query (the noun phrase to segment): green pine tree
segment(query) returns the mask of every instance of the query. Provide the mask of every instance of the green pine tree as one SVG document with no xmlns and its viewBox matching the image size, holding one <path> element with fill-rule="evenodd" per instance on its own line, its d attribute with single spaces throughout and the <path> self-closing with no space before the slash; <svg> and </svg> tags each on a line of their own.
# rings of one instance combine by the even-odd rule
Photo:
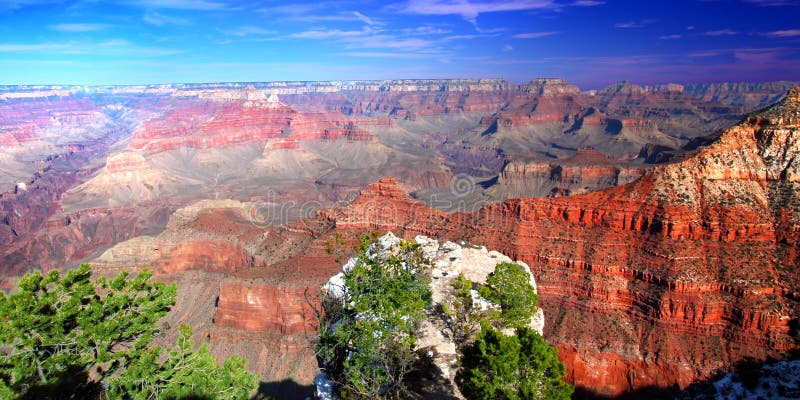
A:
<svg viewBox="0 0 800 400">
<path fill-rule="evenodd" d="M 564 382 L 565 370 L 564 365 L 558 359 L 556 349 L 545 342 L 539 334 L 528 328 L 517 328 L 515 336 L 506 336 L 488 324 L 484 324 L 474 343 L 462 349 L 461 370 L 457 373 L 456 382 L 463 395 L 469 400 L 517 400 L 540 399 L 570 399 L 573 387 Z"/>
<path fill-rule="evenodd" d="M 396 252 L 387 254 L 375 254 L 377 245 L 367 237 L 361 237 L 362 244 L 355 266 L 344 275 L 346 298 L 323 298 L 324 313 L 320 322 L 320 341 L 316 350 L 328 374 L 336 383 L 337 396 L 344 399 L 406 398 L 410 389 L 406 384 L 407 376 L 416 369 L 420 359 L 416 351 L 416 336 L 419 324 L 425 316 L 424 311 L 430 306 L 432 299 L 428 276 L 429 262 L 423 257 L 418 244 L 402 241 Z"/>
<path fill-rule="evenodd" d="M 506 327 L 513 328 L 527 326 L 533 314 L 537 312 L 538 297 L 534 288 L 530 284 L 530 275 L 520 264 L 505 262 L 497 265 L 494 271 L 487 276 L 486 283 L 479 290 L 480 295 L 490 301 L 501 306 L 500 323 Z"/>
<path fill-rule="evenodd" d="M 138 390 L 144 391 L 146 387 L 132 388 L 124 393 L 114 388 L 125 383 L 135 367 L 153 364 L 163 368 L 180 356 L 195 363 L 184 362 L 194 379 L 205 380 L 200 388 L 235 387 L 228 392 L 237 394 L 221 398 L 241 398 L 255 386 L 255 378 L 244 370 L 242 361 L 238 357 L 225 362 L 230 371 L 221 372 L 211 367 L 216 365 L 205 347 L 193 354 L 185 336 L 190 330 L 183 329 L 177 350 L 165 353 L 159 348 L 149 348 L 153 337 L 160 332 L 158 322 L 175 303 L 176 287 L 159 282 L 149 282 L 152 273 L 145 271 L 133 277 L 124 272 L 113 279 L 100 278 L 93 282 L 89 265 L 84 264 L 62 276 L 58 271 L 50 271 L 45 277 L 40 273 L 30 273 L 19 280 L 17 292 L 7 296 L 0 292 L 0 352 L 4 353 L 0 358 L 0 398 L 91 398 L 99 396 L 108 389 L 108 398 L 153 398 L 139 396 Z"/>
<path fill-rule="evenodd" d="M 193 350 L 192 331 L 191 327 L 185 324 L 180 327 L 180 334 L 175 348 L 167 350 L 159 347 L 150 348 L 133 358 L 122 373 L 109 379 L 108 398 L 139 400 L 160 399 L 247 399 L 255 384 L 255 376 L 245 369 L 246 361 L 236 356 L 227 359 L 222 365 L 217 364 L 205 344 L 195 351 Z"/>
</svg>

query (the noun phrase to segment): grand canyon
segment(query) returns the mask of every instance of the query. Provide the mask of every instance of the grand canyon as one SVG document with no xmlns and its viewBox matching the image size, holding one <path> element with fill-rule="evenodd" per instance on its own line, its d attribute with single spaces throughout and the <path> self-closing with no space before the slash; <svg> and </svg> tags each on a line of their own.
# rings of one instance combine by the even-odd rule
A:
<svg viewBox="0 0 800 400">
<path fill-rule="evenodd" d="M 154 270 L 157 279 L 178 284 L 178 301 L 166 318 L 172 327 L 191 322 L 197 340 L 208 344 L 217 357 L 241 354 L 260 377 L 265 394 L 304 397 L 318 369 L 313 349 L 316 322 L 310 300 L 342 265 L 327 247 L 335 239 L 352 246 L 362 234 L 390 232 L 410 240 L 418 235 L 484 246 L 530 264 L 546 319 L 543 337 L 555 346 L 580 397 L 615 397 L 662 391 L 673 393 L 728 372 L 743 361 L 784 359 L 800 349 L 800 274 L 800 174 L 800 90 L 797 82 L 637 85 L 626 81 L 588 92 L 559 79 L 539 78 L 522 85 L 499 79 L 472 79 L 174 84 L 127 86 L 0 86 L 0 288 L 10 291 L 19 276 L 33 270 L 70 269 L 87 262 L 102 277 L 124 271 Z"/>
</svg>

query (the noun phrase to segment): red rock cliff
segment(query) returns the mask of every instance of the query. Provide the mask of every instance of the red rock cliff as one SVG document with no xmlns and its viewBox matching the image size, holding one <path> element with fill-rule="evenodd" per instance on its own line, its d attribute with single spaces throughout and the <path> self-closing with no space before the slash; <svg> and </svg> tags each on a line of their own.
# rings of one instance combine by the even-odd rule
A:
<svg viewBox="0 0 800 400">
<path fill-rule="evenodd" d="M 794 90 L 779 104 L 726 131 L 719 140 L 684 162 L 656 168 L 632 184 L 582 196 L 551 199 L 519 199 L 485 207 L 475 214 L 440 214 L 402 197 L 392 181 L 384 180 L 361 193 L 365 196 L 346 209 L 323 214 L 341 228 L 364 228 L 399 231 L 408 236 L 419 233 L 472 240 L 522 260 L 531 265 L 539 285 L 541 303 L 552 322 L 546 329 L 545 336 L 559 347 L 571 381 L 601 395 L 614 395 L 650 386 L 683 387 L 727 368 L 746 357 L 761 359 L 799 348 L 795 325 L 798 317 L 800 285 L 798 269 L 800 214 L 798 102 L 799 89 Z"/>
</svg>

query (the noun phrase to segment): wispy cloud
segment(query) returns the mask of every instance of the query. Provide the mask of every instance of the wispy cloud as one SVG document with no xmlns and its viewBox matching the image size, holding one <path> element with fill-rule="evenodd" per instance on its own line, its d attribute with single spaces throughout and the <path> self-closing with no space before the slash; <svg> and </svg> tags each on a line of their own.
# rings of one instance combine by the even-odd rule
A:
<svg viewBox="0 0 800 400">
<path fill-rule="evenodd" d="M 482 28 L 476 25 L 475 26 L 475 30 L 480 33 L 485 34 L 490 34 L 502 32 L 507 30 L 508 29 L 503 27 L 491 28 Z"/>
<path fill-rule="evenodd" d="M 498 34 L 463 34 L 459 35 L 452 35 L 446 36 L 440 39 L 442 41 L 471 40 L 481 38 L 495 37 L 500 35 Z"/>
<path fill-rule="evenodd" d="M 426 53 L 402 52 L 369 51 L 351 51 L 347 52 L 340 53 L 340 54 L 347 57 L 376 58 L 394 58 L 413 59 L 430 58 L 432 54 Z"/>
<path fill-rule="evenodd" d="M 569 5 L 574 6 L 596 6 L 605 5 L 606 3 L 605 1 L 589 0 L 576 0 Z"/>
<path fill-rule="evenodd" d="M 254 26 L 242 26 L 227 30 L 219 30 L 224 34 L 230 36 L 242 37 L 249 36 L 256 36 L 273 35 L 278 32 L 273 30 L 268 30 L 260 27 Z"/>
<path fill-rule="evenodd" d="M 149 12 L 144 14 L 143 21 L 151 25 L 157 26 L 172 25 L 188 25 L 190 21 L 184 18 L 169 16 L 154 12 Z"/>
<path fill-rule="evenodd" d="M 705 32 L 704 35 L 709 36 L 730 36 L 739 34 L 737 32 L 730 29 L 720 29 L 722 30 L 717 30 L 709 31 Z"/>
<path fill-rule="evenodd" d="M 263 7 L 255 10 L 273 19 L 296 22 L 318 23 L 323 22 L 361 22 L 369 26 L 378 25 L 383 25 L 382 21 L 358 11 L 350 10 L 341 10 L 341 4 L 330 2 L 315 2 L 298 4 L 294 3 L 271 7 Z"/>
<path fill-rule="evenodd" d="M 659 40 L 675 40 L 680 39 L 684 36 L 680 34 L 671 34 L 669 35 L 663 35 L 658 37 Z"/>
<path fill-rule="evenodd" d="M 362 36 L 371 32 L 369 29 L 346 31 L 335 29 L 313 29 L 300 32 L 298 32 L 288 35 L 289 38 L 302 39 L 325 39 L 349 37 L 358 36 Z"/>
<path fill-rule="evenodd" d="M 130 42 L 124 39 L 110 39 L 99 42 L 94 42 L 74 41 L 50 43 L 0 43 L 0 53 L 40 53 L 44 55 L 60 54 L 77 55 L 82 55 L 86 54 L 119 56 L 123 55 L 127 57 L 153 57 L 179 54 L 185 51 L 179 50 L 155 47 L 141 46 Z"/>
<path fill-rule="evenodd" d="M 406 13 L 424 15 L 458 15 L 471 22 L 475 23 L 478 16 L 483 13 L 510 11 L 517 11 L 541 9 L 550 9 L 562 7 L 550 0 L 510 0 L 488 1 L 475 1 L 463 0 L 459 1 L 443 0 L 411 0 L 400 6 L 400 11 Z"/>
<path fill-rule="evenodd" d="M 87 32 L 98 31 L 106 29 L 112 26 L 108 24 L 96 23 L 64 23 L 62 24 L 48 25 L 49 29 L 61 32 Z"/>
<path fill-rule="evenodd" d="M 376 25 L 376 21 L 357 11 L 353 11 L 353 15 L 359 20 L 363 22 L 368 25 Z"/>
<path fill-rule="evenodd" d="M 743 0 L 747 3 L 755 4 L 761 6 L 767 7 L 778 6 L 800 6 L 800 2 L 796 0 Z"/>
<path fill-rule="evenodd" d="M 510 37 L 518 39 L 533 39 L 545 37 L 555 35 L 562 32 L 556 31 L 546 31 L 544 32 L 537 32 L 525 33 L 515 34 Z"/>
<path fill-rule="evenodd" d="M 52 4 L 61 2 L 61 0 L 4 0 L 0 2 L 0 12 L 7 11 L 11 11 L 19 9 L 28 6 L 44 4 Z"/>
<path fill-rule="evenodd" d="M 0 43 L 0 53 L 13 53 L 38 52 L 59 51 L 69 47 L 67 44 L 49 43 L 26 44 L 12 43 Z"/>
<path fill-rule="evenodd" d="M 792 29 L 788 30 L 780 30 L 769 32 L 765 34 L 766 36 L 782 38 L 785 37 L 795 37 L 800 36 L 800 29 Z"/>
<path fill-rule="evenodd" d="M 638 28 L 642 28 L 655 22 L 655 20 L 647 19 L 648 20 L 634 21 L 628 21 L 616 23 L 614 26 L 615 28 L 624 29 Z"/>
<path fill-rule="evenodd" d="M 407 35 L 440 35 L 447 34 L 452 32 L 452 30 L 428 25 L 424 25 L 414 28 L 404 28 L 401 32 Z"/>
<path fill-rule="evenodd" d="M 276 6 L 259 8 L 257 11 L 261 13 L 268 14 L 273 17 L 277 15 L 296 15 L 298 16 L 312 13 L 329 8 L 333 5 L 332 3 L 320 2 L 314 3 L 292 3 Z"/>
<path fill-rule="evenodd" d="M 718 56 L 722 54 L 722 52 L 718 50 L 708 50 L 706 51 L 697 51 L 687 54 L 688 57 L 693 58 L 698 58 L 713 57 Z"/>
<path fill-rule="evenodd" d="M 197 10 L 202 11 L 221 10 L 230 7 L 225 3 L 220 1 L 204 0 L 121 0 L 120 2 L 125 4 L 153 9 L 165 9 L 188 10 Z"/>
<path fill-rule="evenodd" d="M 429 50 L 436 45 L 436 42 L 419 38 L 398 38 L 388 35 L 373 35 L 375 36 L 357 37 L 359 38 L 350 37 L 342 39 L 346 48 L 354 49 L 358 48 L 379 49 L 385 49 L 403 51 L 416 51 Z"/>
<path fill-rule="evenodd" d="M 504 52 L 508 52 L 513 51 L 513 47 L 510 45 L 507 44 L 503 46 L 502 51 Z"/>
</svg>

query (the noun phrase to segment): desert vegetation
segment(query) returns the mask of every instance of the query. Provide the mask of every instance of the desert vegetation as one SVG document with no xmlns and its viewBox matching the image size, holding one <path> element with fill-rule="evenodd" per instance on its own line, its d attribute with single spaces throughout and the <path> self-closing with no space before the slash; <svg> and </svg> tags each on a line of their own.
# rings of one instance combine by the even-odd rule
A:
<svg viewBox="0 0 800 400">
<path fill-rule="evenodd" d="M 454 278 L 448 296 L 434 307 L 430 282 L 431 262 L 425 258 L 418 244 L 400 240 L 399 246 L 388 249 L 378 240 L 362 237 L 357 253 L 343 268 L 341 279 L 336 277 L 323 287 L 320 312 L 319 339 L 316 350 L 327 381 L 332 384 L 331 398 L 354 399 L 394 399 L 419 397 L 423 383 L 416 381 L 431 374 L 431 351 L 418 345 L 424 320 L 433 316 L 444 321 L 443 332 L 459 348 L 457 384 L 466 399 L 509 399 L 570 398 L 572 387 L 564 383 L 565 367 L 558 359 L 557 350 L 545 342 L 541 335 L 528 327 L 537 307 L 536 291 L 530 284 L 530 274 L 516 263 L 499 263 L 483 285 L 472 283 L 462 275 Z M 501 331 L 515 328 L 515 334 L 508 335 Z"/>
<path fill-rule="evenodd" d="M 112 279 L 100 278 L 92 280 L 90 266 L 84 264 L 62 276 L 58 271 L 50 271 L 46 276 L 34 271 L 20 279 L 16 292 L 7 296 L 0 292 L 0 397 L 6 399 L 80 398 L 85 399 L 174 399 L 189 398 L 246 399 L 256 387 L 256 377 L 245 369 L 246 361 L 235 356 L 217 364 L 205 344 L 195 349 L 191 326 L 181 325 L 176 345 L 172 349 L 153 345 L 153 340 L 170 328 L 159 322 L 175 303 L 176 286 L 150 281 L 152 274 L 146 271 L 133 276 L 123 273 Z"/>
</svg>

